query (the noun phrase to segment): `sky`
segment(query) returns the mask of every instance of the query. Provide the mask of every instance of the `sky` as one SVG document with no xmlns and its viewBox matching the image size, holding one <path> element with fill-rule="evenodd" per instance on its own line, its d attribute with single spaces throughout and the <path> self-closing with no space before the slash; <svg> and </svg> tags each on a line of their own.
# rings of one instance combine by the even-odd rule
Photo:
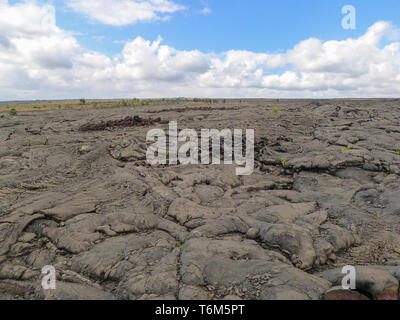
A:
<svg viewBox="0 0 400 320">
<path fill-rule="evenodd" d="M 350 0 L 346 1 L 320 0 L 112 0 L 0 0 L 0 100 L 141 98 L 178 97 L 255 98 L 326 98 L 349 97 L 400 97 L 400 0 Z M 351 5 L 355 12 L 341 12 L 345 5 Z M 352 28 L 344 28 L 343 19 L 347 24 L 352 23 Z"/>
</svg>

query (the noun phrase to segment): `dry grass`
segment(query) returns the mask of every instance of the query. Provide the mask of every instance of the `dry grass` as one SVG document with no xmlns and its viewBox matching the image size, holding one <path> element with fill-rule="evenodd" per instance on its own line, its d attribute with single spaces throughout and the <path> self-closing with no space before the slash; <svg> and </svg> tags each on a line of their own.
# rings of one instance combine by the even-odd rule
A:
<svg viewBox="0 0 400 320">
<path fill-rule="evenodd" d="M 5 111 L 9 112 L 11 109 L 15 109 L 17 113 L 21 111 L 50 110 L 62 110 L 81 109 L 100 108 L 125 107 L 136 107 L 153 105 L 182 104 L 182 103 L 189 104 L 203 104 L 226 103 L 226 100 L 206 99 L 185 99 L 140 99 L 118 100 L 85 100 L 85 104 L 80 100 L 47 101 L 12 103 L 1 105 L 0 103 L 0 112 Z"/>
</svg>

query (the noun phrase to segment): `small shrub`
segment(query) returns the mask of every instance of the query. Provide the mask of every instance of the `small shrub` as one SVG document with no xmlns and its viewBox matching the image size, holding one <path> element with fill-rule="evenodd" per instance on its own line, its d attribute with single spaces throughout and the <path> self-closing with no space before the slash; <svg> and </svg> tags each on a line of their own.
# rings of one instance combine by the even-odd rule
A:
<svg viewBox="0 0 400 320">
<path fill-rule="evenodd" d="M 182 244 L 178 242 L 174 242 L 175 247 L 179 248 L 182 247 Z"/>
<path fill-rule="evenodd" d="M 280 110 L 276 107 L 275 106 L 272 110 L 272 114 L 273 112 L 276 116 L 277 114 L 277 117 L 280 117 Z"/>
<path fill-rule="evenodd" d="M 12 116 L 16 116 L 17 114 L 16 108 L 15 110 L 14 108 L 9 110 L 9 115 Z"/>
<path fill-rule="evenodd" d="M 86 104 L 86 100 L 84 99 L 80 99 L 80 103 L 81 105 L 85 105 Z"/>
<path fill-rule="evenodd" d="M 286 167 L 286 160 L 281 160 L 281 163 L 283 167 Z"/>
</svg>

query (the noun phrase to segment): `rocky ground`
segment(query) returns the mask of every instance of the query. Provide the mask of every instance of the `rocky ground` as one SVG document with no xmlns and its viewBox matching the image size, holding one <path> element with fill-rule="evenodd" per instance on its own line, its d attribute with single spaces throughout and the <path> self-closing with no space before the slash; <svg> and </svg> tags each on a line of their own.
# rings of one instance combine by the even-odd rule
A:
<svg viewBox="0 0 400 320">
<path fill-rule="evenodd" d="M 0 113 L 0 299 L 398 299 L 400 265 L 400 100 L 323 100 L 319 101 L 293 100 L 249 100 L 207 105 L 150 106 L 146 107 L 21 112 L 14 118 L 4 111 Z M 251 176 L 235 176 L 234 166 L 171 166 L 149 167 L 145 160 L 147 131 L 153 128 L 167 128 L 170 120 L 177 120 L 180 128 L 202 129 L 252 128 L 256 130 L 256 169 Z M 340 270 L 343 265 L 355 265 L 357 272 L 357 291 L 346 291 L 338 287 L 343 277 Z M 57 290 L 41 290 L 41 268 L 51 264 L 57 269 Z"/>
</svg>

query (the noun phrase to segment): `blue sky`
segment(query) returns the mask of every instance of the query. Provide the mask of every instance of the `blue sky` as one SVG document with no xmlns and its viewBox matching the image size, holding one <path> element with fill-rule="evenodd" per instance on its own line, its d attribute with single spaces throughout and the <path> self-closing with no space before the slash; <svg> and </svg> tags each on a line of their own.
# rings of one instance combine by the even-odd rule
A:
<svg viewBox="0 0 400 320">
<path fill-rule="evenodd" d="M 295 44 L 309 37 L 314 37 L 324 40 L 334 39 L 338 40 L 360 36 L 375 22 L 379 20 L 390 21 L 400 26 L 400 0 L 386 0 L 382 1 L 370 0 L 339 1 L 331 0 L 242 0 L 174 1 L 188 8 L 170 17 L 169 21 L 143 22 L 126 26 L 108 26 L 98 22 L 86 20 L 83 15 L 68 9 L 63 1 L 57 0 L 53 2 L 57 8 L 57 23 L 61 28 L 78 32 L 83 34 L 77 37 L 83 45 L 95 50 L 99 50 L 108 54 L 115 54 L 121 50 L 124 45 L 114 43 L 115 40 L 129 40 L 140 36 L 146 39 L 155 40 L 159 34 L 165 39 L 165 43 L 181 50 L 192 50 L 196 49 L 206 52 L 221 52 L 233 49 L 238 50 L 248 50 L 256 52 L 276 52 L 289 49 Z M 350 3 L 357 8 L 357 30 L 344 30 L 341 26 L 342 15 L 341 8 Z M 211 14 L 201 14 L 203 7 L 207 7 L 211 10 Z"/>
<path fill-rule="evenodd" d="M 400 14 L 400 0 L 373 1 L 369 0 L 338 1 L 332 0 L 152 0 L 0 0 L 0 5 L 5 6 L 0 12 L 0 100 L 8 98 L 50 98 L 79 97 L 83 92 L 92 97 L 166 96 L 171 95 L 242 97 L 299 97 L 398 96 L 400 84 L 399 38 Z M 356 30 L 343 30 L 341 22 L 344 16 L 341 11 L 343 6 L 349 4 L 356 9 Z M 9 80 L 10 69 L 15 83 Z"/>
</svg>

